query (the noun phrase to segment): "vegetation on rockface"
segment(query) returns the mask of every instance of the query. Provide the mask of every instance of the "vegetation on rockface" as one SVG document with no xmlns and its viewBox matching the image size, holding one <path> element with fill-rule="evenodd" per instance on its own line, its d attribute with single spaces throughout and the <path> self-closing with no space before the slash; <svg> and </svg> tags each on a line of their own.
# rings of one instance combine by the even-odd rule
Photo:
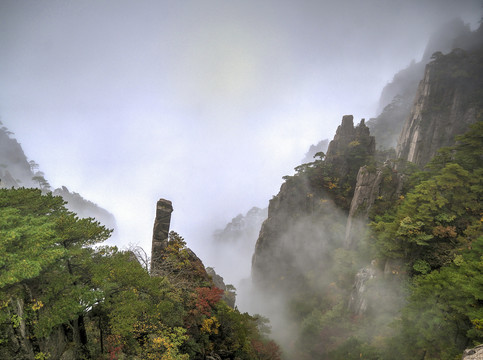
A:
<svg viewBox="0 0 483 360">
<path fill-rule="evenodd" d="M 400 332 L 387 342 L 407 359 L 452 359 L 467 347 L 483 342 L 483 256 L 483 234 L 481 201 L 483 193 L 483 161 L 480 154 L 483 144 L 483 121 L 472 125 L 468 134 L 457 137 L 457 146 L 442 149 L 427 167 L 427 171 L 412 175 L 419 180 L 400 203 L 384 216 L 376 216 L 371 226 L 373 230 L 373 240 L 378 258 L 399 258 L 408 277 L 408 299 L 401 316 L 393 325 Z"/>
<path fill-rule="evenodd" d="M 483 296 L 482 289 L 482 182 L 483 117 L 481 98 L 481 49 L 476 46 L 467 51 L 455 50 L 446 55 L 436 54 L 427 69 L 424 85 L 432 90 L 426 93 L 422 87 L 418 104 L 426 103 L 419 119 L 422 130 L 430 122 L 432 130 L 419 137 L 419 143 L 412 143 L 420 152 L 431 144 L 431 151 L 414 164 L 395 158 L 395 151 L 370 151 L 370 143 L 352 139 L 353 132 L 342 124 L 329 148 L 330 160 L 320 154 L 314 162 L 297 166 L 295 175 L 286 177 L 279 194 L 271 200 L 268 219 L 262 228 L 254 257 L 254 273 L 259 291 L 270 297 L 285 298 L 285 320 L 291 326 L 294 342 L 283 342 L 292 359 L 455 359 L 467 348 L 483 342 L 482 331 Z M 351 211 L 350 221 L 364 221 L 368 212 L 371 225 L 358 224 L 346 230 L 357 229 L 354 241 L 344 243 L 345 226 L 356 183 L 357 170 L 364 165 L 358 193 L 367 192 Z M 384 125 L 396 120 L 391 113 L 397 112 L 397 104 L 379 119 Z M 440 146 L 452 146 L 440 150 L 431 162 L 421 171 Z M 360 218 L 352 216 L 358 209 L 367 210 Z M 392 129 L 386 126 L 379 133 Z"/>
<path fill-rule="evenodd" d="M 371 131 L 371 134 L 375 136 L 378 149 L 383 150 L 388 150 L 395 147 L 402 128 L 407 117 L 409 116 L 416 87 L 414 87 L 414 93 L 412 93 L 408 96 L 404 97 L 397 94 L 388 105 L 386 105 L 381 113 L 378 117 L 370 119 L 367 124 Z"/>
<path fill-rule="evenodd" d="M 423 172 L 408 164 L 399 168 L 407 181 L 396 201 L 388 201 L 382 197 L 377 199 L 370 214 L 372 222 L 366 235 L 360 233 L 360 241 L 355 248 L 346 248 L 336 233 L 342 229 L 332 230 L 337 223 L 344 223 L 344 217 L 331 211 L 334 200 L 345 195 L 344 190 L 334 185 L 334 172 L 320 153 L 316 161 L 298 167 L 296 176 L 286 178 L 286 183 L 278 197 L 290 200 L 291 218 L 305 219 L 295 233 L 292 247 L 283 242 L 287 255 L 279 255 L 277 264 L 270 263 L 276 275 L 268 275 L 271 280 L 272 296 L 284 296 L 287 300 L 286 313 L 295 337 L 293 343 L 285 345 L 292 359 L 394 359 L 396 354 L 401 359 L 454 359 L 466 348 L 483 342 L 483 234 L 481 201 L 483 193 L 483 160 L 481 156 L 483 145 L 483 121 L 473 124 L 469 132 L 457 138 L 457 145 L 442 149 Z M 373 272 L 374 276 L 367 278 L 361 294 L 354 294 L 356 273 L 363 267 Z M 352 297 L 362 296 L 367 309 L 362 313 L 354 313 L 351 306 Z M 388 168 L 382 171 L 389 184 L 397 172 Z M 303 260 L 303 266 L 292 260 L 295 256 Z M 285 256 L 290 266 L 285 266 Z M 287 215 L 282 213 L 285 223 Z"/>
<path fill-rule="evenodd" d="M 116 248 L 97 245 L 110 236 L 110 231 L 92 219 L 81 219 L 65 208 L 63 199 L 49 193 L 43 195 L 39 189 L 0 189 L 0 358 L 5 359 L 55 359 L 61 357 L 75 359 L 202 359 L 208 356 L 245 359 L 280 359 L 279 347 L 267 338 L 265 319 L 244 314 L 228 306 L 221 300 L 223 292 L 214 286 L 201 264 L 190 262 L 190 253 L 180 235 L 171 232 L 161 276 L 151 276 L 130 251 L 120 251 Z"/>
<path fill-rule="evenodd" d="M 363 122 L 354 128 L 351 120 L 345 120 L 338 130 L 339 137 L 330 144 L 328 157 L 323 153 L 316 154 L 315 161 L 297 167 L 295 176 L 286 176 L 280 192 L 270 203 L 269 218 L 263 225 L 255 254 L 253 272 L 259 291 L 268 295 L 268 308 L 271 300 L 285 299 L 286 320 L 292 332 L 292 341 L 284 344 L 290 358 L 305 359 L 327 358 L 328 352 L 337 348 L 354 326 L 347 302 L 351 291 L 355 272 L 364 262 L 356 251 L 344 247 L 344 237 L 350 203 L 355 188 L 357 173 L 362 165 L 375 163 L 373 140 Z"/>
</svg>

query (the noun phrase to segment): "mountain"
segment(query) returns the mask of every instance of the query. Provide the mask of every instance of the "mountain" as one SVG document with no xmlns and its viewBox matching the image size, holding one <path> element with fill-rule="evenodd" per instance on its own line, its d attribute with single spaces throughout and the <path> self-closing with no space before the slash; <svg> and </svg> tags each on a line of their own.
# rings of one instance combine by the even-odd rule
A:
<svg viewBox="0 0 483 360">
<path fill-rule="evenodd" d="M 446 24 L 433 34 L 427 45 L 421 60 L 417 62 L 413 60 L 409 66 L 395 74 L 392 81 L 386 85 L 382 91 L 379 103 L 380 113 L 377 117 L 369 120 L 367 124 L 370 129 L 372 134 L 376 137 L 377 147 L 380 149 L 386 149 L 395 148 L 404 123 L 410 113 L 419 83 L 423 78 L 425 71 L 425 66 L 432 60 L 432 56 L 435 52 L 444 53 L 448 53 L 457 48 L 467 50 L 473 49 L 481 40 L 481 35 L 477 31 L 472 33 L 468 25 L 465 25 L 461 19 L 456 19 Z"/>
<path fill-rule="evenodd" d="M 206 269 L 200 259 L 189 249 L 181 236 L 169 231 L 172 208 L 171 201 L 160 199 L 157 203 L 153 234 L 151 267 L 147 270 L 145 258 L 139 263 L 136 252 L 120 250 L 111 246 L 98 246 L 110 236 L 110 230 L 89 218 L 81 219 L 64 207 L 62 199 L 32 188 L 0 189 L 0 235 L 2 250 L 0 280 L 0 358 L 24 360 L 43 359 L 177 359 L 181 360 L 196 359 L 218 360 L 227 359 L 281 359 L 280 349 L 267 335 L 266 319 L 240 312 L 234 307 L 235 295 L 233 287 L 224 284 L 223 279 L 210 269 Z"/>
<path fill-rule="evenodd" d="M 20 185 L 28 187 L 35 185 L 32 179 L 33 174 L 29 163 L 20 144 L 10 135 L 14 135 L 5 127 L 0 128 L 0 180 L 1 178 L 0 186 L 5 187 L 20 186 Z"/>
<path fill-rule="evenodd" d="M 326 152 L 328 148 L 329 143 L 329 139 L 325 139 L 320 141 L 315 145 L 311 145 L 308 151 L 305 155 L 303 160 L 302 160 L 301 164 L 312 162 L 316 154 L 320 152 Z"/>
<path fill-rule="evenodd" d="M 39 188 L 45 192 L 51 191 L 51 187 L 43 172 L 39 171 L 39 165 L 32 160 L 28 160 L 20 144 L 16 139 L 12 137 L 13 134 L 4 126 L 0 129 L 0 188 L 23 187 Z M 53 195 L 60 196 L 67 202 L 66 207 L 82 218 L 92 217 L 103 224 L 112 229 L 116 229 L 116 221 L 114 217 L 111 213 L 94 203 L 84 198 L 78 193 L 69 191 L 65 185 L 52 191 Z"/>
<path fill-rule="evenodd" d="M 480 254 L 483 238 L 480 218 L 482 189 L 483 109 L 483 63 L 482 28 L 472 33 L 455 23 L 455 28 L 462 30 L 451 44 L 464 44 L 466 49 L 458 48 L 447 53 L 437 52 L 425 67 L 416 88 L 414 76 L 422 67 L 416 63 L 398 75 L 393 83 L 403 90 L 368 127 L 363 120 L 355 127 L 352 116 L 344 116 L 325 157 L 321 154 L 314 162 L 297 166 L 295 176 L 287 176 L 278 193 L 269 203 L 268 217 L 262 226 L 253 256 L 252 275 L 257 294 L 255 308 L 278 322 L 280 329 L 273 332 L 291 359 L 392 359 L 396 357 L 407 359 L 453 359 L 469 345 L 483 342 L 483 333 L 479 325 L 482 313 L 483 294 L 477 289 L 483 277 Z M 397 151 L 387 151 L 397 137 Z M 380 148 L 377 144 L 381 135 L 387 140 Z M 395 85 L 384 90 L 383 96 L 395 89 Z M 444 298 L 444 305 L 430 306 L 431 301 L 438 304 Z"/>
<path fill-rule="evenodd" d="M 267 208 L 261 209 L 257 207 L 252 207 L 245 215 L 239 214 L 229 222 L 223 230 L 216 230 L 213 235 L 215 240 L 218 242 L 232 242 L 243 241 L 248 242 L 247 246 L 253 245 L 260 230 L 261 225 L 267 216 Z M 254 242 L 250 240 L 254 238 Z"/>
<path fill-rule="evenodd" d="M 404 126 L 400 136 L 397 148 L 397 157 L 414 163 L 423 166 L 435 156 L 438 149 L 444 146 L 451 146 L 454 142 L 454 137 L 467 131 L 470 124 L 475 123 L 480 115 L 483 81 L 483 54 L 481 50 L 467 51 L 460 49 L 456 49 L 446 55 L 437 52 L 433 57 L 435 59 L 426 66 L 424 77 L 419 86 L 410 115 Z"/>
</svg>

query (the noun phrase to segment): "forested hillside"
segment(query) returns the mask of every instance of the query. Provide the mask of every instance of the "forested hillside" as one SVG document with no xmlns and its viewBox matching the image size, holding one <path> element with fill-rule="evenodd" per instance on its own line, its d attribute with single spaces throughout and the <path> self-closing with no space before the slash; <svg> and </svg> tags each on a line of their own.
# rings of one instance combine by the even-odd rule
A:
<svg viewBox="0 0 483 360">
<path fill-rule="evenodd" d="M 483 283 L 482 178 L 483 120 L 482 116 L 483 60 L 481 29 L 465 37 L 468 50 L 456 49 L 447 54 L 435 53 L 427 66 L 404 122 L 396 151 L 387 149 L 389 142 L 378 148 L 377 139 L 389 129 L 393 131 L 394 121 L 401 121 L 405 103 L 397 97 L 371 125 L 379 136 L 374 139 L 363 120 L 355 127 L 352 116 L 345 116 L 326 153 L 317 153 L 314 161 L 297 167 L 295 176 L 286 176 L 279 193 L 270 202 L 268 218 L 262 226 L 253 260 L 253 274 L 258 299 L 265 299 L 258 308 L 282 325 L 275 336 L 283 345 L 289 359 L 458 359 L 465 349 L 483 342 Z"/>
<path fill-rule="evenodd" d="M 66 202 L 66 207 L 70 210 L 74 212 L 80 217 L 94 217 L 98 221 L 110 228 L 116 229 L 116 220 L 112 214 L 98 205 L 84 198 L 78 193 L 71 191 L 65 186 L 53 190 L 47 176 L 40 169 L 40 165 L 33 160 L 28 160 L 21 145 L 15 138 L 15 134 L 10 131 L 3 125 L 0 129 L 0 188 L 25 187 L 33 187 L 41 189 L 44 193 L 51 191 L 56 195 L 61 196 Z"/>
<path fill-rule="evenodd" d="M 163 254 L 162 266 L 154 277 L 138 261 L 132 251 L 120 251 L 115 247 L 102 246 L 102 242 L 109 237 L 111 231 L 92 219 L 81 219 L 65 208 L 63 198 L 42 193 L 39 189 L 0 189 L 0 235 L 1 241 L 0 310 L 0 359 L 213 359 L 228 358 L 251 359 L 280 359 L 280 352 L 277 345 L 268 339 L 266 319 L 243 314 L 227 305 L 222 299 L 223 291 L 216 287 L 201 263 L 194 260 L 182 237 L 172 231 L 169 236 L 168 246 Z"/>
<path fill-rule="evenodd" d="M 253 292 L 247 285 L 244 304 L 263 315 L 242 313 L 236 307 L 234 286 L 223 284 L 223 278 L 199 259 L 177 232 L 169 232 L 172 202 L 162 199 L 157 203 L 151 259 L 141 248 L 124 250 L 103 244 L 112 234 L 111 224 L 97 221 L 111 215 L 65 187 L 53 190 L 36 163 L 27 159 L 20 145 L 5 127 L 0 132 L 0 359 L 57 359 L 266 360 L 362 360 L 457 360 L 468 349 L 483 343 L 483 86 L 483 27 L 473 33 L 459 22 L 454 22 L 451 41 L 434 40 L 432 46 L 443 46 L 442 51 L 424 57 L 430 63 L 414 63 L 397 75 L 382 95 L 390 99 L 377 119 L 354 121 L 353 115 L 344 115 L 332 142 L 322 141 L 310 149 L 311 160 L 296 167 L 294 175 L 284 177 L 279 193 L 270 200 L 267 213 L 257 207 L 233 219 L 226 228 L 215 233 L 216 253 L 233 269 L 238 261 L 230 257 L 246 254 L 262 221 L 252 260 Z"/>
</svg>

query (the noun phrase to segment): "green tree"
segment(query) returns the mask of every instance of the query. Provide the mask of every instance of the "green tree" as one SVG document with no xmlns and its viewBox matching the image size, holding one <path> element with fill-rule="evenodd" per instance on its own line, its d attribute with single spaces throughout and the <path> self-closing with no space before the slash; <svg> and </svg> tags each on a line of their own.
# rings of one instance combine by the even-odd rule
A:
<svg viewBox="0 0 483 360">
<path fill-rule="evenodd" d="M 16 299 L 21 299 L 31 310 L 22 315 L 22 326 L 27 326 L 30 335 L 34 340 L 48 336 L 55 327 L 65 324 L 70 326 L 73 338 L 79 344 L 85 345 L 86 337 L 83 321 L 87 311 L 98 299 L 98 293 L 91 288 L 86 278 L 87 271 L 93 250 L 89 246 L 108 238 L 111 232 L 92 219 L 79 219 L 65 208 L 63 199 L 50 194 L 42 195 L 40 189 L 0 189 L 0 297 L 3 303 L 2 314 L 4 319 L 12 315 L 11 303 Z"/>
</svg>

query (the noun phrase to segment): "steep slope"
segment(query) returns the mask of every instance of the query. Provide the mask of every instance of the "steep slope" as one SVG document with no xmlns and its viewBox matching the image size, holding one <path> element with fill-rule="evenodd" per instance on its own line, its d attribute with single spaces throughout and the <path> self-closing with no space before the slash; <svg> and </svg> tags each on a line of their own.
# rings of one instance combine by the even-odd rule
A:
<svg viewBox="0 0 483 360">
<path fill-rule="evenodd" d="M 263 224 L 258 238 L 252 263 L 252 275 L 255 282 L 267 289 L 286 291 L 305 286 L 302 275 L 316 265 L 321 267 L 329 254 L 328 250 L 342 243 L 347 214 L 355 185 L 358 169 L 370 160 L 374 153 L 374 138 L 370 136 L 369 131 L 363 120 L 354 128 L 352 116 L 344 116 L 335 136 L 329 146 L 326 158 L 297 168 L 298 172 L 294 177 L 287 177 L 278 194 L 269 202 L 268 218 Z"/>
<path fill-rule="evenodd" d="M 171 202 L 162 199 L 158 202 L 153 237 L 154 256 L 151 273 L 137 261 L 132 251 L 119 251 L 116 247 L 99 246 L 111 232 L 91 219 L 81 219 L 64 207 L 62 198 L 30 188 L 0 189 L 0 235 L 2 250 L 0 255 L 0 358 L 24 360 L 45 359 L 176 359 L 180 360 L 229 359 L 265 359 L 280 360 L 280 351 L 277 345 L 267 337 L 265 320 L 234 309 L 223 301 L 223 295 L 233 306 L 234 296 L 231 288 L 219 289 L 216 284 L 225 287 L 220 278 L 213 273 L 212 278 L 201 261 L 186 245 L 183 238 L 174 232 L 168 234 L 170 216 L 172 209 Z"/>
<path fill-rule="evenodd" d="M 408 67 L 395 74 L 393 80 L 384 87 L 381 94 L 379 102 L 380 114 L 375 118 L 371 118 L 367 124 L 376 139 L 378 149 L 384 149 L 395 148 L 404 123 L 410 113 L 419 84 L 424 75 L 426 65 L 431 61 L 431 57 L 434 52 L 449 53 L 452 49 L 457 48 L 468 50 L 473 49 L 477 43 L 478 37 L 476 33 L 472 33 L 468 25 L 465 25 L 461 19 L 455 19 L 442 27 L 432 35 L 426 47 L 425 51 L 421 60 L 417 62 L 413 61 Z"/>
<path fill-rule="evenodd" d="M 452 262 L 455 256 L 475 261 L 471 256 L 478 252 L 476 242 L 470 256 L 457 246 L 475 241 L 482 233 L 477 223 L 478 203 L 473 200 L 481 193 L 478 183 L 481 171 L 475 152 L 481 153 L 481 126 L 472 129 L 474 138 L 457 138 L 466 145 L 445 152 L 432 163 L 432 172 L 418 173 L 415 168 L 426 165 L 441 147 L 456 145 L 455 136 L 465 133 L 471 124 L 480 123 L 482 111 L 482 50 L 471 33 L 468 51 L 457 49 L 446 55 L 437 53 L 425 69 L 424 77 L 417 89 L 417 97 L 405 122 L 397 150 L 398 158 L 383 162 L 386 158 L 375 151 L 374 139 L 363 122 L 354 129 L 351 117 L 345 116 L 329 146 L 326 158 L 299 166 L 295 176 L 286 178 L 278 194 L 270 201 L 268 218 L 263 224 L 255 249 L 252 268 L 253 281 L 266 304 L 262 311 L 274 316 L 285 314 L 285 327 L 297 339 L 290 344 L 281 337 L 293 359 L 347 359 L 350 354 L 372 354 L 368 358 L 392 359 L 386 343 L 376 344 L 377 339 L 397 339 L 403 343 L 418 336 L 410 333 L 403 341 L 389 325 L 404 305 L 404 291 L 431 291 L 429 285 L 421 285 L 414 276 L 436 273 L 441 267 L 448 273 L 466 274 L 470 268 L 456 268 Z M 424 358 L 424 346 L 430 348 L 431 341 L 448 343 L 440 347 L 453 356 L 464 349 L 465 341 L 482 338 L 478 333 L 465 333 L 461 329 L 476 331 L 469 321 L 474 316 L 466 309 L 455 316 L 462 324 L 444 326 L 455 338 L 442 340 L 442 331 L 434 331 L 440 338 L 429 337 L 427 342 L 412 353 L 405 350 L 408 359 Z M 425 306 L 425 319 L 430 319 L 430 310 L 423 296 L 414 295 L 411 306 Z M 417 317 L 411 308 L 406 307 L 408 321 L 415 324 Z M 461 201 L 452 189 L 468 199 L 466 208 L 460 208 Z M 429 188 L 441 198 L 426 200 L 425 195 Z M 468 294 L 469 302 L 478 304 L 482 296 Z M 366 225 L 369 218 L 378 225 L 371 232 Z M 430 352 L 440 359 L 442 351 L 432 347 Z M 414 281 L 414 288 L 404 289 L 406 281 Z M 427 207 L 418 208 L 418 201 L 429 201 Z M 421 332 L 423 320 L 415 326 Z M 410 331 L 407 325 L 401 324 L 403 331 Z M 449 179 L 454 179 L 454 185 L 448 185 Z M 450 291 L 443 296 L 455 296 Z"/>
<path fill-rule="evenodd" d="M 29 187 L 34 185 L 32 178 L 34 175 L 31 170 L 29 163 L 20 144 L 10 135 L 14 135 L 5 127 L 0 128 L 0 180 L 1 178 L 0 186 L 4 187 L 21 186 Z"/>
<path fill-rule="evenodd" d="M 436 153 L 440 147 L 453 145 L 455 136 L 463 133 L 468 130 L 469 125 L 481 119 L 483 78 L 483 51 L 480 49 L 468 52 L 457 48 L 447 55 L 435 54 L 434 60 L 427 65 L 424 77 L 419 86 L 410 116 L 404 126 L 399 139 L 397 149 L 397 157 L 414 163 L 423 167 Z"/>
<path fill-rule="evenodd" d="M 32 160 L 28 160 L 21 146 L 16 139 L 11 136 L 13 135 L 5 126 L 0 129 L 0 188 L 23 187 L 41 188 L 44 192 L 51 191 L 50 185 L 46 179 L 44 173 L 38 170 L 39 166 Z M 114 217 L 111 213 L 92 202 L 84 198 L 78 193 L 69 191 L 65 185 L 52 191 L 54 195 L 60 196 L 67 202 L 66 207 L 83 218 L 92 217 L 103 224 L 112 229 L 116 229 L 116 221 Z"/>
<path fill-rule="evenodd" d="M 257 207 L 252 207 L 245 215 L 239 214 L 229 222 L 223 230 L 216 230 L 213 236 L 216 241 L 222 243 L 243 241 L 248 242 L 245 246 L 250 247 L 253 245 L 260 230 L 261 225 L 267 216 L 267 208 L 261 209 Z"/>
<path fill-rule="evenodd" d="M 320 152 L 326 152 L 328 148 L 329 143 L 329 139 L 325 139 L 320 141 L 315 145 L 311 145 L 309 149 L 302 160 L 301 164 L 312 162 L 316 154 Z"/>
</svg>

